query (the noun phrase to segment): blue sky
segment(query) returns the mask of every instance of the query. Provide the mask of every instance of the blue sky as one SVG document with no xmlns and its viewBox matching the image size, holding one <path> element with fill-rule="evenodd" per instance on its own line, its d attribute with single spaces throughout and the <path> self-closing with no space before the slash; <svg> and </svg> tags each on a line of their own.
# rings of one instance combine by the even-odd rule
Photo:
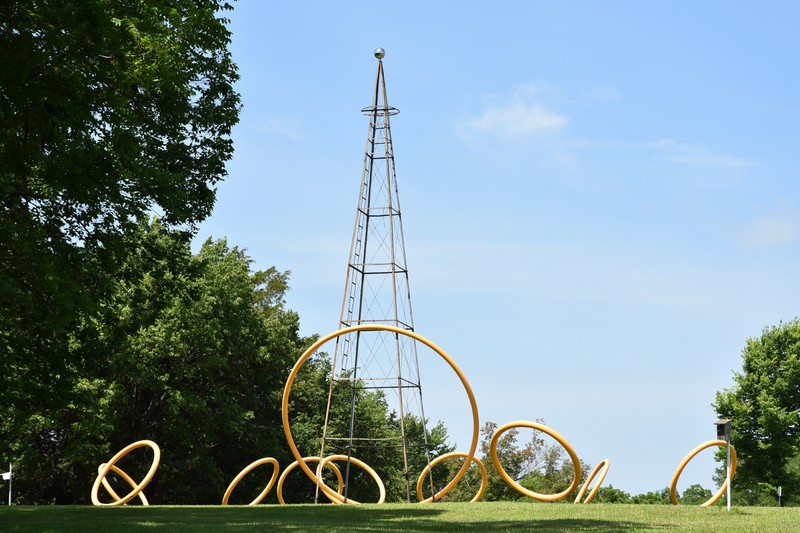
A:
<svg viewBox="0 0 800 533">
<path fill-rule="evenodd" d="M 389 103 L 402 111 L 391 122 L 416 328 L 454 357 L 473 386 L 483 421 L 543 420 L 568 439 L 586 463 L 612 460 L 606 483 L 634 494 L 667 487 L 678 461 L 696 445 L 715 437 L 714 393 L 732 385 L 746 338 L 798 315 L 800 256 L 800 103 L 798 4 L 791 2 L 402 2 L 241 2 L 232 14 L 233 55 L 240 68 L 243 111 L 234 135 L 236 150 L 212 216 L 199 227 L 198 243 L 210 236 L 247 248 L 257 267 L 292 270 L 288 306 L 300 314 L 303 334 L 330 332 L 337 327 L 367 128 L 361 108 L 370 104 L 376 64 L 372 50 L 383 46 Z M 428 355 L 421 361 L 426 413 L 445 423 L 462 450 L 470 439 L 468 405 L 456 379 Z M 679 489 L 698 482 L 710 488 L 713 463 L 710 450 L 686 467 Z"/>
</svg>

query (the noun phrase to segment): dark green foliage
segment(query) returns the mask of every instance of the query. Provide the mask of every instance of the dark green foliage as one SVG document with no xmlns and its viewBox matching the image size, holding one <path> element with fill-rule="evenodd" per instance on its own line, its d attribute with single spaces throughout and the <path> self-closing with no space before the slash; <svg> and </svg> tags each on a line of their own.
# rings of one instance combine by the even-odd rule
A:
<svg viewBox="0 0 800 533">
<path fill-rule="evenodd" d="M 764 329 L 760 338 L 749 338 L 742 353 L 743 362 L 742 371 L 734 373 L 735 386 L 718 393 L 714 405 L 719 417 L 732 419 L 732 442 L 738 455 L 738 465 L 733 484 L 732 493 L 752 504 L 777 505 L 777 488 L 781 485 L 783 493 L 782 505 L 797 505 L 800 489 L 800 388 L 800 322 L 796 319 L 791 322 Z"/>
<path fill-rule="evenodd" d="M 631 498 L 630 494 L 620 489 L 613 487 L 613 485 L 609 485 L 600 487 L 592 500 L 593 503 L 631 503 Z"/>
<path fill-rule="evenodd" d="M 637 504 L 646 504 L 669 505 L 671 504 L 670 493 L 670 487 L 666 487 L 658 491 L 647 492 L 647 493 L 636 495 L 632 497 L 632 503 Z"/>
<path fill-rule="evenodd" d="M 679 498 L 680 503 L 684 505 L 699 505 L 704 503 L 709 500 L 712 496 L 711 490 L 703 488 L 700 484 L 693 484 L 687 488 Z"/>
<path fill-rule="evenodd" d="M 231 37 L 219 12 L 230 6 L 219 0 L 142 0 L 130 2 L 91 0 L 76 2 L 15 0 L 0 3 L 0 297 L 0 372 L 6 385 L 0 389 L 0 457 L 13 457 L 21 467 L 18 486 L 24 490 L 26 477 L 38 493 L 20 490 L 20 501 L 72 501 L 78 493 L 85 500 L 87 472 L 75 466 L 109 451 L 101 436 L 110 432 L 106 412 L 85 408 L 93 402 L 109 402 L 117 391 L 94 372 L 108 361 L 93 355 L 112 341 L 101 336 L 96 326 L 104 322 L 118 290 L 116 269 L 123 258 L 135 220 L 152 209 L 160 211 L 165 225 L 189 228 L 209 214 L 214 203 L 214 184 L 225 176 L 225 163 L 233 155 L 229 132 L 238 119 L 239 99 L 231 84 L 239 78 L 227 48 Z"/>
<path fill-rule="evenodd" d="M 225 241 L 207 241 L 196 256 L 191 254 L 186 235 L 167 231 L 159 222 L 141 222 L 128 236 L 129 252 L 120 258 L 112 294 L 103 304 L 102 312 L 86 320 L 70 335 L 69 348 L 74 387 L 68 393 L 69 402 L 55 417 L 31 416 L 28 423 L 31 429 L 9 443 L 19 473 L 16 485 L 21 502 L 86 502 L 97 465 L 130 442 L 146 438 L 156 441 L 163 450 L 162 466 L 146 492 L 152 503 L 218 503 L 227 484 L 244 465 L 263 455 L 278 455 L 285 447 L 279 412 L 281 394 L 286 374 L 309 341 L 298 337 L 298 315 L 273 304 L 282 301 L 283 295 L 269 292 L 269 280 L 276 276 L 285 279 L 289 273 L 249 272 L 250 259 L 239 249 L 229 247 Z M 138 461 L 129 458 L 131 475 L 145 473 L 151 454 L 137 450 Z"/>
</svg>

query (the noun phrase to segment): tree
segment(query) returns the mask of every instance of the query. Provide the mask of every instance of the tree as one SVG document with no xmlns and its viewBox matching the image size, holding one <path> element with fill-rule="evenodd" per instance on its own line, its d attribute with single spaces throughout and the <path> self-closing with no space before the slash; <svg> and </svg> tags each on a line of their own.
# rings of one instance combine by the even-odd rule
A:
<svg viewBox="0 0 800 533">
<path fill-rule="evenodd" d="M 637 504 L 646 504 L 669 505 L 671 504 L 670 493 L 670 487 L 666 487 L 658 491 L 653 491 L 642 494 L 634 495 L 632 498 L 632 503 Z"/>
<path fill-rule="evenodd" d="M 700 484 L 693 484 L 687 488 L 680 497 L 681 504 L 690 505 L 699 505 L 709 500 L 712 496 L 711 490 L 703 488 Z"/>
<path fill-rule="evenodd" d="M 79 380 L 70 344 L 73 331 L 102 311 L 104 298 L 114 290 L 113 272 L 126 243 L 125 236 L 139 217 L 154 209 L 161 212 L 165 226 L 191 228 L 210 213 L 214 200 L 214 184 L 225 176 L 225 163 L 232 157 L 231 128 L 238 121 L 239 97 L 231 85 L 239 77 L 228 50 L 230 34 L 220 13 L 231 6 L 222 0 L 140 0 L 128 2 L 93 0 L 74 2 L 14 0 L 0 4 L 0 213 L 0 374 L 10 386 L 0 390 L 0 414 L 5 422 L 0 434 L 0 448 L 14 435 L 43 432 L 36 427 L 66 410 Z M 53 439 L 44 438 L 38 446 L 55 446 Z"/>
<path fill-rule="evenodd" d="M 598 490 L 592 502 L 601 503 L 631 503 L 631 498 L 630 494 L 620 489 L 614 488 L 612 484 L 607 486 L 601 486 Z"/>
<path fill-rule="evenodd" d="M 411 414 L 406 414 L 404 423 L 408 454 L 408 476 L 410 483 L 410 493 L 411 501 L 416 501 L 415 487 L 420 475 L 435 457 L 454 451 L 455 447 L 449 442 L 449 436 L 446 428 L 442 421 L 438 421 L 436 425 L 430 427 L 429 420 L 422 421 L 419 417 Z M 434 467 L 431 476 L 427 476 L 423 483 L 423 496 L 426 498 L 432 495 L 430 480 L 432 475 L 434 487 L 439 491 L 451 480 L 463 462 L 453 471 L 445 465 Z M 400 490 L 395 491 L 394 501 L 406 501 L 405 484 L 405 478 L 403 471 L 402 458 L 395 453 L 395 469 L 398 474 L 396 483 Z M 394 412 L 390 414 L 389 424 L 394 428 L 394 435 L 400 435 L 399 417 Z"/>
<path fill-rule="evenodd" d="M 73 378 L 67 404 L 52 415 L 45 413 L 30 418 L 22 434 L 9 438 L 19 477 L 15 485 L 21 502 L 85 503 L 98 465 L 130 442 L 151 438 L 162 448 L 162 463 L 146 494 L 152 503 L 218 503 L 227 484 L 246 464 L 263 455 L 281 456 L 286 446 L 280 422 L 280 400 L 286 374 L 310 340 L 298 336 L 298 316 L 282 307 L 284 284 L 272 284 L 281 294 L 271 293 L 269 280 L 288 277 L 288 272 L 250 272 L 250 260 L 241 249 L 229 247 L 225 240 L 206 241 L 196 255 L 191 254 L 188 234 L 168 231 L 161 223 L 144 220 L 127 236 L 128 252 L 121 256 L 111 296 L 103 302 L 103 313 L 86 317 L 70 336 L 69 370 Z M 142 454 L 123 469 L 136 478 L 148 467 L 149 454 Z"/>
<path fill-rule="evenodd" d="M 776 503 L 778 486 L 782 487 L 785 503 L 797 502 L 796 494 L 800 493 L 800 473 L 796 467 L 800 453 L 800 322 L 796 319 L 790 322 L 764 329 L 760 338 L 749 338 L 742 352 L 743 364 L 741 372 L 734 372 L 735 386 L 717 393 L 714 407 L 721 418 L 731 418 L 731 441 L 737 452 L 738 464 L 733 483 L 733 492 L 745 497 L 752 503 Z"/>
</svg>

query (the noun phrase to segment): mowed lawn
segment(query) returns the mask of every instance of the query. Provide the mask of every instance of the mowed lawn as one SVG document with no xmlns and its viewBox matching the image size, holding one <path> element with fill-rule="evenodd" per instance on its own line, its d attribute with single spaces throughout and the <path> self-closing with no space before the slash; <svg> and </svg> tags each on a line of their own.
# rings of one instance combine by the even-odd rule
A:
<svg viewBox="0 0 800 533">
<path fill-rule="evenodd" d="M 529 502 L 481 502 L 473 504 L 465 503 L 358 505 L 264 505 L 253 507 L 185 506 L 118 507 L 62 506 L 22 506 L 0 507 L 0 531 L 48 532 L 52 531 L 101 532 L 154 531 L 257 531 L 382 532 L 391 531 L 414 532 L 514 532 L 518 531 L 611 533 L 616 532 L 663 532 L 667 531 L 708 532 L 784 532 L 800 531 L 800 508 L 735 507 L 729 512 L 724 508 L 714 507 L 605 504 L 545 504 Z"/>
</svg>

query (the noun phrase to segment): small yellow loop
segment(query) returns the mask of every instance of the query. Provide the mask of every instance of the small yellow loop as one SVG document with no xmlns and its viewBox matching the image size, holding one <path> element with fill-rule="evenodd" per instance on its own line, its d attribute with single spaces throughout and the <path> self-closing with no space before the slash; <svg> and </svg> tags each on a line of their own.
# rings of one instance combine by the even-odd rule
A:
<svg viewBox="0 0 800 533">
<path fill-rule="evenodd" d="M 677 486 L 680 475 L 688 463 L 700 452 L 710 447 L 717 446 L 725 447 L 728 443 L 724 440 L 711 440 L 699 445 L 687 454 L 678 466 L 673 476 L 670 487 L 670 498 L 673 505 L 679 505 L 679 501 L 677 495 Z M 717 502 L 729 487 L 727 478 L 722 484 L 717 493 L 700 506 L 706 507 L 710 506 Z M 729 466 L 729 478 L 732 480 L 734 476 L 737 464 L 737 459 L 734 447 L 730 445 L 731 459 L 731 463 Z"/>
<path fill-rule="evenodd" d="M 110 470 L 122 477 L 132 488 L 136 488 L 136 482 L 125 472 L 113 464 Z M 114 490 L 108 481 L 106 475 L 102 479 L 102 484 L 112 498 L 116 500 L 122 499 Z M 143 491 L 138 493 L 138 496 L 143 505 L 147 506 L 149 503 Z M 98 475 L 106 467 L 106 463 L 102 463 L 98 468 Z"/>
<path fill-rule="evenodd" d="M 286 504 L 283 498 L 282 490 L 285 480 L 290 472 L 296 467 L 300 465 L 299 461 L 295 461 L 286 467 L 286 468 L 280 476 L 276 490 L 278 500 L 281 505 L 285 505 Z M 343 490 L 344 481 L 341 473 L 337 466 L 333 463 L 326 465 L 333 470 L 337 478 L 338 484 L 337 494 L 341 494 Z M 321 458 L 317 456 L 302 457 L 302 463 L 304 464 L 308 462 L 320 462 Z M 318 478 L 320 484 L 322 480 Z"/>
<path fill-rule="evenodd" d="M 593 498 L 596 494 L 605 478 L 606 475 L 610 467 L 610 460 L 606 458 L 599 462 L 592 471 L 583 485 L 575 499 L 574 503 L 579 503 L 593 479 L 598 473 L 603 466 L 603 468 L 599 478 L 596 484 L 583 503 L 586 504 L 590 503 Z"/>
<path fill-rule="evenodd" d="M 419 501 L 424 501 L 423 489 L 424 479 L 434 466 L 443 461 L 449 458 L 458 457 L 462 457 L 466 458 L 468 454 L 464 452 L 454 451 L 438 456 L 425 467 L 419 476 L 416 487 L 417 496 Z M 469 502 L 478 502 L 483 495 L 488 485 L 488 474 L 484 464 L 479 458 L 473 456 L 471 460 L 478 465 L 481 473 L 481 484 L 477 493 Z"/>
<path fill-rule="evenodd" d="M 158 446 L 155 442 L 148 440 L 140 440 L 127 446 L 114 455 L 110 461 L 101 466 L 92 488 L 91 495 L 91 500 L 94 506 L 109 506 L 124 505 L 137 496 L 152 479 L 160 463 L 160 450 Z M 116 498 L 114 502 L 108 503 L 99 502 L 98 493 L 99 488 L 109 471 L 115 468 L 115 464 L 123 457 L 133 450 L 145 446 L 150 447 L 153 451 L 154 455 L 152 464 L 144 479 L 137 485 L 133 485 L 133 490 L 129 494 L 122 498 Z M 118 468 L 116 472 L 122 472 Z"/>
<path fill-rule="evenodd" d="M 269 482 L 264 490 L 252 501 L 248 505 L 252 506 L 256 505 L 262 501 L 274 484 L 278 476 L 279 470 L 279 465 L 277 460 L 271 457 L 266 457 L 257 460 L 245 467 L 233 480 L 225 491 L 222 501 L 222 505 L 228 505 L 229 498 L 237 484 L 251 471 L 257 467 L 264 464 L 269 464 L 273 465 L 273 473 Z"/>
<path fill-rule="evenodd" d="M 362 461 L 351 456 L 340 454 L 325 457 L 319 464 L 317 471 L 317 475 L 320 480 L 320 483 L 323 483 L 319 477 L 319 473 L 323 467 L 329 464 L 333 464 L 332 461 L 348 461 L 364 469 L 375 481 L 379 489 L 379 498 L 376 503 L 381 504 L 385 502 L 386 494 L 385 487 L 383 482 L 375 470 Z M 345 503 L 358 504 L 358 501 L 348 498 L 344 502 L 328 497 L 334 503 Z"/>
</svg>

